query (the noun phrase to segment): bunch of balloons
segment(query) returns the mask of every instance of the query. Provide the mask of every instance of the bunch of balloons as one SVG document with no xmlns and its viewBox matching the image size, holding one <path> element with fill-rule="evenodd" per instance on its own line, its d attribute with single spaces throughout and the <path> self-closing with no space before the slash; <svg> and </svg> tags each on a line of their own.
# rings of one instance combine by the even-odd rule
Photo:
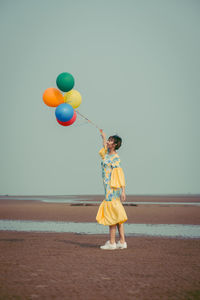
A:
<svg viewBox="0 0 200 300">
<path fill-rule="evenodd" d="M 72 75 L 70 73 L 64 72 L 57 76 L 56 82 L 58 89 L 57 88 L 53 88 L 51 87 L 45 90 L 43 94 L 43 100 L 46 105 L 52 107 L 56 107 L 55 113 L 56 119 L 59 124 L 63 126 L 67 126 L 71 125 L 76 121 L 77 115 L 75 109 L 78 108 L 82 101 L 82 97 L 78 91 L 73 89 L 74 85 L 74 79 Z"/>
</svg>

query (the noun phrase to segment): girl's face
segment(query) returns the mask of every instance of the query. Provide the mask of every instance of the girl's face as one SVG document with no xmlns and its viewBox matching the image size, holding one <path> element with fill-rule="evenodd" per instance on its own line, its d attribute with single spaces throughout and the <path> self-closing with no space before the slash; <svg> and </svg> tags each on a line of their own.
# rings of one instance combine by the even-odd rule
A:
<svg viewBox="0 0 200 300">
<path fill-rule="evenodd" d="M 108 150 L 115 150 L 115 149 L 114 139 L 113 138 L 109 138 L 107 141 L 107 146 Z"/>
</svg>

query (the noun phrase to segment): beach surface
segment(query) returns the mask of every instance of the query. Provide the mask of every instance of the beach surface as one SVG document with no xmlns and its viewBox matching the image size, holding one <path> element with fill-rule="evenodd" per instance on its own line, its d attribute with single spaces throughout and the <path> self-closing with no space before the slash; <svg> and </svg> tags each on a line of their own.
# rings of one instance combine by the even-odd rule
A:
<svg viewBox="0 0 200 300">
<path fill-rule="evenodd" d="M 158 300 L 195 300 L 200 299 L 200 239 L 167 238 L 138 236 L 127 237 L 128 249 L 124 250 L 104 251 L 99 248 L 108 239 L 106 235 L 84 235 L 68 233 L 60 233 L 0 231 L 0 299 L 81 299 L 85 300 L 104 299 L 111 300 L 115 299 Z M 0 219 L 7 220 L 41 220 L 84 222 L 94 222 L 98 206 L 71 205 L 64 203 L 49 203 L 27 200 L 12 200 L 0 199 Z M 159 200 L 157 205 L 147 205 L 125 206 L 130 223 L 156 224 L 200 224 L 200 206 L 160 205 Z"/>
</svg>

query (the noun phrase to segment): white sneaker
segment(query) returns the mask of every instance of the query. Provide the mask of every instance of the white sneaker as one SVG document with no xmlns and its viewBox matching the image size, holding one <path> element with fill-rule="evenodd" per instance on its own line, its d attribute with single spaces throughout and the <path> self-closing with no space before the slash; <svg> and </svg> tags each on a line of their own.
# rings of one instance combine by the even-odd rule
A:
<svg viewBox="0 0 200 300">
<path fill-rule="evenodd" d="M 119 241 L 118 242 L 116 245 L 116 248 L 119 249 L 127 249 L 127 243 L 126 242 L 122 243 Z"/>
<path fill-rule="evenodd" d="M 111 244 L 110 241 L 107 241 L 105 244 L 105 245 L 99 247 L 103 250 L 115 250 L 116 248 L 116 243 Z"/>
</svg>

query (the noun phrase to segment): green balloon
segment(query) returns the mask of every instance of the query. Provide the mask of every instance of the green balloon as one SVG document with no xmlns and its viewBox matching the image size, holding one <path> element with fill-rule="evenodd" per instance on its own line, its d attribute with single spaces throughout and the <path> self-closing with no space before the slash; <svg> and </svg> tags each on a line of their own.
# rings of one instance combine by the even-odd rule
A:
<svg viewBox="0 0 200 300">
<path fill-rule="evenodd" d="M 58 87 L 61 91 L 66 92 L 70 91 L 74 86 L 74 79 L 72 75 L 69 73 L 66 72 L 59 74 L 56 80 L 56 83 Z"/>
</svg>

